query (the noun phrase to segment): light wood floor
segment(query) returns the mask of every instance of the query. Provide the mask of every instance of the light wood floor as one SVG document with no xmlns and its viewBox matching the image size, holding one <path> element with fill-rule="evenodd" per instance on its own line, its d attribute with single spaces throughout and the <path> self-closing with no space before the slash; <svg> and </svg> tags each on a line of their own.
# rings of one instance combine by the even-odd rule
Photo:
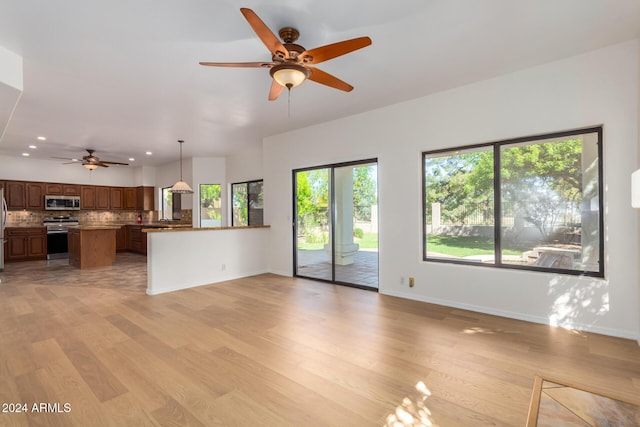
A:
<svg viewBox="0 0 640 427">
<path fill-rule="evenodd" d="M 0 284 L 0 403 L 27 403 L 30 412 L 34 403 L 57 403 L 60 413 L 0 413 L 0 425 L 107 426 L 181 425 L 198 426 L 368 426 L 397 425 L 486 426 L 524 426 L 535 374 L 572 380 L 637 402 L 640 391 L 640 347 L 632 341 L 570 331 L 380 295 L 374 292 L 273 275 L 264 275 L 150 297 L 141 292 L 101 287 L 50 285 L 25 281 Z M 119 280 L 128 280 L 124 268 Z"/>
</svg>

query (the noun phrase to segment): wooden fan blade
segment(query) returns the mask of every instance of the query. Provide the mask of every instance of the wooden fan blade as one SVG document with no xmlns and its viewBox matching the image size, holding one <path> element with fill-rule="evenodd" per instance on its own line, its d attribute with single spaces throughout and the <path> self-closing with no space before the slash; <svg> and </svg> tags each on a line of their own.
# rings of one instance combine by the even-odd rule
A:
<svg viewBox="0 0 640 427">
<path fill-rule="evenodd" d="M 122 165 L 128 165 L 128 163 L 115 162 L 109 161 L 101 161 L 98 163 L 105 164 Z"/>
<path fill-rule="evenodd" d="M 277 99 L 281 93 L 284 88 L 285 87 L 281 85 L 274 80 L 272 80 L 272 83 L 269 94 L 269 101 L 273 101 Z"/>
<path fill-rule="evenodd" d="M 352 91 L 354 87 L 336 77 L 317 68 L 311 67 L 305 67 L 312 72 L 311 73 L 308 78 L 308 79 L 318 83 L 326 85 L 334 88 L 348 92 Z"/>
<path fill-rule="evenodd" d="M 199 64 L 204 66 L 223 67 L 246 68 L 270 68 L 276 64 L 272 62 L 240 62 L 236 63 L 228 62 L 230 63 L 210 62 L 199 62 Z"/>
<path fill-rule="evenodd" d="M 309 50 L 304 52 L 299 55 L 299 58 L 302 58 L 305 63 L 312 64 L 317 64 L 337 57 L 365 47 L 371 45 L 372 41 L 369 37 L 361 37 L 331 44 Z M 312 57 L 308 61 L 305 56 Z"/>
<path fill-rule="evenodd" d="M 110 167 L 106 164 L 105 163 L 107 162 L 100 162 L 96 163 L 93 163 L 96 165 L 102 167 Z"/>
<path fill-rule="evenodd" d="M 275 35 L 251 9 L 245 8 L 239 9 L 254 31 L 269 50 L 273 54 L 280 51 L 286 58 L 290 57 L 288 51 L 278 39 Z"/>
</svg>

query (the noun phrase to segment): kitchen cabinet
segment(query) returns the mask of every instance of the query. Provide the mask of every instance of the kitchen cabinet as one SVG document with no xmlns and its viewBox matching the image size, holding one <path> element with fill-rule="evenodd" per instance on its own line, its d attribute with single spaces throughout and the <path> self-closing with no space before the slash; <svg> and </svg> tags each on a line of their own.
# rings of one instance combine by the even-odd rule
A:
<svg viewBox="0 0 640 427">
<path fill-rule="evenodd" d="M 5 186 L 5 197 L 7 205 L 8 210 L 16 210 L 25 209 L 26 205 L 26 189 L 25 182 L 19 181 L 6 181 Z"/>
<path fill-rule="evenodd" d="M 154 196 L 155 192 L 155 187 L 141 186 L 136 187 L 137 198 L 136 209 L 144 211 L 155 210 L 155 200 Z"/>
<path fill-rule="evenodd" d="M 124 206 L 124 202 L 123 187 L 109 187 L 110 199 L 109 208 L 112 210 L 122 210 Z"/>
<path fill-rule="evenodd" d="M 44 191 L 45 189 L 43 183 L 30 182 L 26 182 L 25 185 L 26 195 L 26 199 L 25 208 L 29 210 L 44 210 Z"/>
<path fill-rule="evenodd" d="M 95 186 L 95 210 L 110 210 L 110 187 L 102 186 Z"/>
<path fill-rule="evenodd" d="M 146 226 L 138 225 L 126 225 L 126 249 L 132 252 L 138 253 L 146 255 L 147 253 L 147 238 L 146 233 L 143 233 L 142 230 Z"/>
<path fill-rule="evenodd" d="M 126 242 L 126 229 L 124 225 L 116 230 L 116 251 L 118 252 L 122 252 L 126 250 L 127 249 Z"/>
<path fill-rule="evenodd" d="M 86 210 L 91 210 L 96 209 L 96 194 L 94 186 L 81 186 L 81 209 Z"/>
<path fill-rule="evenodd" d="M 133 187 L 125 187 L 123 191 L 123 198 L 124 196 L 123 204 L 125 210 L 134 210 L 138 209 L 137 196 L 137 188 Z"/>
<path fill-rule="evenodd" d="M 6 247 L 5 258 L 5 262 L 13 262 L 35 260 L 42 260 L 46 259 L 47 251 L 46 227 L 7 227 L 5 230 Z"/>
<path fill-rule="evenodd" d="M 45 195 L 56 195 L 77 196 L 81 196 L 80 186 L 73 184 L 49 183 L 44 183 L 45 191 L 44 189 Z"/>
</svg>

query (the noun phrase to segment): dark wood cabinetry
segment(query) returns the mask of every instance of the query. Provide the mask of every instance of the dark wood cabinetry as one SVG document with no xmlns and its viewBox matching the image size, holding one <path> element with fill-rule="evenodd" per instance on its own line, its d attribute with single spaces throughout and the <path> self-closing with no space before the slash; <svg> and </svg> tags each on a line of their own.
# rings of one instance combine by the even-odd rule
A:
<svg viewBox="0 0 640 427">
<path fill-rule="evenodd" d="M 4 188 L 4 194 L 9 210 L 45 210 L 44 195 L 80 196 L 81 201 L 81 210 L 128 210 L 149 211 L 155 209 L 155 188 L 146 186 L 130 187 L 120 187 L 85 185 L 39 182 L 2 180 L 0 184 L 0 188 Z"/>
<path fill-rule="evenodd" d="M 6 262 L 13 262 L 33 260 L 42 260 L 46 259 L 47 249 L 46 228 L 42 227 L 14 228 L 8 226 L 5 231 L 6 246 L 5 259 Z"/>
<path fill-rule="evenodd" d="M 57 195 L 80 196 L 81 194 L 80 187 L 79 185 L 71 184 L 49 183 L 44 183 L 45 191 L 45 195 Z"/>
<path fill-rule="evenodd" d="M 109 208 L 112 210 L 122 210 L 124 207 L 124 196 L 122 187 L 110 187 L 109 189 L 110 195 L 110 199 Z"/>
<path fill-rule="evenodd" d="M 116 230 L 116 251 L 119 252 L 125 251 L 127 250 L 126 233 L 126 228 L 127 227 L 123 226 Z"/>
<path fill-rule="evenodd" d="M 26 203 L 26 187 L 25 182 L 19 181 L 6 181 L 5 186 L 5 197 L 8 210 L 14 210 L 25 209 Z"/>
<path fill-rule="evenodd" d="M 123 192 L 124 202 L 123 200 L 124 209 L 129 210 L 133 210 L 138 209 L 137 196 L 137 188 L 133 187 L 125 187 Z"/>
<path fill-rule="evenodd" d="M 95 199 L 95 210 L 108 210 L 110 207 L 110 187 L 95 186 L 95 191 L 96 194 Z"/>
<path fill-rule="evenodd" d="M 26 192 L 25 208 L 31 210 L 44 210 L 44 191 L 45 189 L 43 183 L 27 182 L 25 186 Z"/>
<path fill-rule="evenodd" d="M 155 187 L 141 186 L 136 188 L 136 199 L 137 197 L 136 205 L 136 209 L 145 211 L 154 210 L 155 198 L 154 199 Z"/>
<path fill-rule="evenodd" d="M 126 231 L 126 249 L 130 251 L 146 255 L 147 253 L 147 238 L 146 233 L 141 232 L 144 226 L 140 225 L 125 225 Z"/>
<path fill-rule="evenodd" d="M 96 209 L 96 194 L 94 186 L 81 186 L 81 209 L 86 210 L 91 210 Z"/>
</svg>

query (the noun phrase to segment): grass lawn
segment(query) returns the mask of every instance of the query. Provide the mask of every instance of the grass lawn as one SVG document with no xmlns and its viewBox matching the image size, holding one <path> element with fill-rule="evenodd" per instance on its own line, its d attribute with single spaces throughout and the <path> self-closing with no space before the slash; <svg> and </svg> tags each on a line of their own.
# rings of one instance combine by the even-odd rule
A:
<svg viewBox="0 0 640 427">
<path fill-rule="evenodd" d="M 494 253 L 493 239 L 488 237 L 472 236 L 457 236 L 435 235 L 428 235 L 427 240 L 427 251 L 437 253 L 449 255 L 462 258 L 463 257 L 475 255 L 490 255 Z M 521 255 L 525 249 L 521 248 L 503 248 L 503 255 Z"/>
</svg>

